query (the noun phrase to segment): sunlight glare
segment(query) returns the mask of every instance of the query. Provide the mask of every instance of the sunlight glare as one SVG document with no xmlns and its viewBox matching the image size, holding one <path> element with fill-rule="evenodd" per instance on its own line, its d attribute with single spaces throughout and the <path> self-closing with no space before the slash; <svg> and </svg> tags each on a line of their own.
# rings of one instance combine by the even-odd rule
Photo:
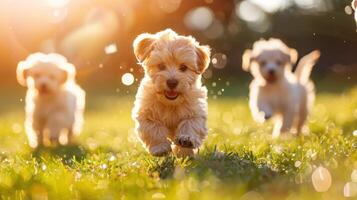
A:
<svg viewBox="0 0 357 200">
<path fill-rule="evenodd" d="M 69 0 L 46 0 L 48 5 L 54 8 L 60 8 L 66 6 L 69 2 Z"/>
</svg>

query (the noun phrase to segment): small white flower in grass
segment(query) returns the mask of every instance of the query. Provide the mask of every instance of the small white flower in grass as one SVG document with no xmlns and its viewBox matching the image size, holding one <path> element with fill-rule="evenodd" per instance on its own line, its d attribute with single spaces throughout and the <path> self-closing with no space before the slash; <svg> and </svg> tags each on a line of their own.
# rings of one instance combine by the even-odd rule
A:
<svg viewBox="0 0 357 200">
<path fill-rule="evenodd" d="M 158 193 L 154 193 L 152 196 L 152 199 L 165 199 L 166 197 L 163 193 L 157 192 Z"/>
<path fill-rule="evenodd" d="M 301 165 L 302 164 L 301 161 L 296 161 L 294 165 L 296 168 L 299 168 Z"/>
<path fill-rule="evenodd" d="M 314 187 L 317 192 L 324 192 L 328 191 L 331 186 L 332 182 L 332 180 L 330 172 L 326 168 L 322 167 L 317 167 L 319 168 L 316 168 L 312 175 L 312 182 Z"/>
<path fill-rule="evenodd" d="M 103 164 L 99 167 L 102 169 L 106 169 L 107 168 L 107 164 Z"/>
<path fill-rule="evenodd" d="M 212 87 L 216 87 L 217 83 L 216 85 L 216 82 L 213 82 L 212 85 Z"/>
<path fill-rule="evenodd" d="M 355 169 L 354 169 L 351 174 L 351 179 L 352 181 L 357 183 L 357 170 Z"/>
<path fill-rule="evenodd" d="M 113 44 L 108 44 L 110 45 L 106 46 L 104 50 L 106 54 L 113 54 L 117 52 L 117 48 L 116 44 L 112 43 Z"/>
<path fill-rule="evenodd" d="M 129 86 L 133 84 L 134 82 L 134 76 L 130 73 L 126 73 L 122 76 L 121 80 L 124 85 Z"/>
<path fill-rule="evenodd" d="M 80 172 L 76 172 L 75 175 L 74 179 L 75 177 L 75 181 L 79 181 L 81 179 L 82 175 Z"/>
<path fill-rule="evenodd" d="M 349 182 L 345 184 L 343 191 L 345 197 L 353 197 L 357 195 L 357 183 L 351 182 Z"/>
<path fill-rule="evenodd" d="M 48 167 L 44 164 L 43 165 L 42 163 L 41 168 L 44 172 L 47 168 Z"/>
<path fill-rule="evenodd" d="M 116 157 L 113 155 L 112 154 L 109 158 L 109 162 L 110 160 L 111 162 L 116 160 Z"/>
</svg>

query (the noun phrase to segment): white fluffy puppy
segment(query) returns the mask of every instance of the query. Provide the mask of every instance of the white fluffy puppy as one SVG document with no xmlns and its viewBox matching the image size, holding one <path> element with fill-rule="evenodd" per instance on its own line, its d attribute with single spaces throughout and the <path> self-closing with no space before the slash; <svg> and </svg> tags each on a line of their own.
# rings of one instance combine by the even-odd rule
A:
<svg viewBox="0 0 357 200">
<path fill-rule="evenodd" d="M 271 117 L 275 117 L 275 124 L 273 134 L 274 138 L 278 137 L 282 132 L 290 132 L 300 133 L 302 129 L 314 100 L 314 85 L 309 79 L 311 71 L 320 56 L 320 52 L 316 50 L 302 58 L 293 74 L 292 67 L 296 63 L 298 55 L 296 50 L 290 48 L 284 44 L 281 40 L 272 38 L 268 40 L 261 40 L 254 43 L 252 50 L 246 50 L 243 56 L 243 69 L 251 72 L 254 78 L 250 85 L 250 96 L 249 104 L 254 119 L 259 122 L 263 122 Z"/>
<path fill-rule="evenodd" d="M 31 55 L 25 60 L 19 63 L 17 69 L 17 79 L 20 84 L 28 88 L 26 96 L 26 107 L 25 105 L 26 117 L 25 126 L 30 146 L 33 148 L 44 145 L 57 144 L 58 142 L 63 145 L 71 142 L 73 134 L 77 135 L 80 133 L 83 121 L 83 115 L 85 104 L 85 92 L 75 83 L 75 67 L 66 60 L 63 56 L 56 54 L 50 54 L 36 53 Z"/>
<path fill-rule="evenodd" d="M 140 64 L 145 69 L 145 76 L 142 81 L 138 90 L 133 111 L 133 118 L 136 123 L 136 131 L 144 145 L 151 154 L 155 156 L 161 156 L 170 153 L 172 142 L 174 143 L 173 151 L 179 156 L 189 156 L 193 155 L 195 149 L 199 147 L 206 136 L 208 130 L 206 125 L 207 113 L 207 89 L 202 86 L 201 79 L 202 74 L 208 66 L 210 61 L 210 50 L 208 46 L 202 46 L 193 38 L 189 36 L 180 36 L 170 29 L 154 34 L 141 34 L 135 40 L 133 46 L 135 54 Z"/>
<path fill-rule="evenodd" d="M 353 0 L 351 4 L 353 9 L 355 10 L 354 17 L 357 24 L 357 14 L 356 10 L 357 6 L 357 1 L 355 0 Z"/>
</svg>

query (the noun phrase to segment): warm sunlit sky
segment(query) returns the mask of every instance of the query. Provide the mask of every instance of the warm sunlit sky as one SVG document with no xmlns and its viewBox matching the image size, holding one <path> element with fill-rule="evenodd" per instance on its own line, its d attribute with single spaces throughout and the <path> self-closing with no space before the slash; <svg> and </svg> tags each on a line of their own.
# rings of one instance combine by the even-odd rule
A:
<svg viewBox="0 0 357 200">
<path fill-rule="evenodd" d="M 131 44 L 135 36 L 143 32 L 155 32 L 169 27 L 183 34 L 191 34 L 198 38 L 201 43 L 209 44 L 213 50 L 212 65 L 219 74 L 240 70 L 240 59 L 242 51 L 251 45 L 253 41 L 263 37 L 280 37 L 305 53 L 315 48 L 322 48 L 322 52 L 333 53 L 340 48 L 347 49 L 344 53 L 334 58 L 335 62 L 329 57 L 322 61 L 332 66 L 339 65 L 353 64 L 352 59 L 357 40 L 355 36 L 355 29 L 352 15 L 353 11 L 348 2 L 336 3 L 331 0 L 244 0 L 240 1 L 225 0 L 101 0 L 5 0 L 0 2 L 0 82 L 13 84 L 15 80 L 13 76 L 17 62 L 25 58 L 29 54 L 37 51 L 48 52 L 57 52 L 66 56 L 71 62 L 75 64 L 79 72 L 79 78 L 84 80 L 105 79 L 130 80 L 123 85 L 136 81 L 132 74 L 136 77 L 142 73 L 141 69 L 137 67 L 132 51 Z M 213 72 L 209 69 L 205 75 L 209 79 Z"/>
</svg>

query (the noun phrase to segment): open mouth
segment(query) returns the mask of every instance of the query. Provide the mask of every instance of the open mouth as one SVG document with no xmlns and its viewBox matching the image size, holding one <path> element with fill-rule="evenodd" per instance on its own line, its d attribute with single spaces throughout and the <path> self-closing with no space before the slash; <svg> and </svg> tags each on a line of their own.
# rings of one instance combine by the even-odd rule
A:
<svg viewBox="0 0 357 200">
<path fill-rule="evenodd" d="M 165 91 L 165 97 L 170 100 L 175 100 L 179 95 L 179 93 L 175 91 Z"/>
<path fill-rule="evenodd" d="M 41 88 L 38 90 L 41 95 L 45 95 L 50 93 L 50 90 L 48 88 L 42 87 L 44 88 Z"/>
<path fill-rule="evenodd" d="M 269 75 L 266 77 L 265 78 L 268 83 L 274 83 L 276 80 L 277 79 L 275 75 Z"/>
</svg>

